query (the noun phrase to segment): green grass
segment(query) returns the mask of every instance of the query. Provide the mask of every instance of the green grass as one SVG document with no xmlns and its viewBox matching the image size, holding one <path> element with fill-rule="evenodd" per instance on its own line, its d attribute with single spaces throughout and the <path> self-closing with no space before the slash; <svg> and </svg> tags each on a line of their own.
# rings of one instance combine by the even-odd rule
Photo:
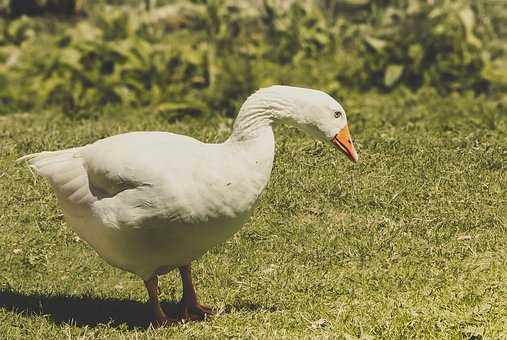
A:
<svg viewBox="0 0 507 340">
<path fill-rule="evenodd" d="M 168 130 L 215 142 L 226 138 L 231 121 L 192 119 L 170 124 L 145 110 L 108 115 L 94 120 L 73 121 L 58 115 L 46 113 L 0 116 L 0 339 L 52 339 L 245 338 L 443 338 L 507 338 L 507 230 L 506 226 L 507 154 L 507 112 L 484 99 L 440 98 L 422 94 L 389 97 L 353 95 L 346 101 L 352 133 L 361 159 L 354 165 L 330 146 L 316 142 L 294 129 L 277 127 L 277 152 L 272 178 L 250 222 L 231 239 L 194 263 L 195 282 L 202 302 L 222 309 L 221 315 L 209 321 L 156 329 L 148 327 L 149 315 L 144 287 L 137 277 L 107 265 L 65 225 L 49 185 L 13 162 L 17 157 L 30 152 L 84 144 L 106 136 L 132 130 Z M 162 299 L 169 302 L 179 299 L 182 287 L 175 272 L 161 278 Z"/>
</svg>

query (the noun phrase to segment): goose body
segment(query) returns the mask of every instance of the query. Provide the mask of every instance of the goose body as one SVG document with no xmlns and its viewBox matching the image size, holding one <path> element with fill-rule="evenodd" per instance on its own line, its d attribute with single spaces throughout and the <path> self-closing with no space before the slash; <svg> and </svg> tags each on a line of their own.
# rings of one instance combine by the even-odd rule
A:
<svg viewBox="0 0 507 340">
<path fill-rule="evenodd" d="M 251 214 L 259 196 L 267 185 L 273 164 L 274 150 L 273 122 L 280 120 L 297 126 L 323 140 L 334 140 L 347 128 L 342 107 L 329 96 L 319 91 L 282 86 L 275 86 L 257 91 L 244 103 L 235 123 L 231 137 L 222 144 L 207 144 L 190 137 L 164 132 L 132 132 L 109 137 L 84 146 L 63 150 L 37 153 L 22 157 L 36 173 L 48 179 L 54 190 L 67 222 L 76 233 L 94 248 L 99 255 L 112 265 L 136 274 L 146 282 L 174 268 L 184 268 L 212 247 L 223 242 L 240 228 Z M 354 160 L 358 158 L 352 146 L 341 147 Z M 311 108 L 328 111 L 329 117 L 319 112 L 307 115 Z M 340 110 L 340 117 L 331 117 Z M 347 130 L 346 138 L 352 144 Z"/>
<path fill-rule="evenodd" d="M 31 166 L 41 175 L 49 178 L 69 224 L 76 233 L 87 242 L 110 264 L 137 274 L 146 280 L 156 272 L 166 271 L 197 258 L 210 248 L 222 242 L 238 230 L 250 214 L 259 195 L 267 184 L 271 170 L 274 152 L 273 139 L 259 139 L 238 143 L 206 144 L 189 137 L 163 132 L 133 132 L 106 138 L 86 146 L 55 152 L 36 154 L 30 159 Z"/>
</svg>

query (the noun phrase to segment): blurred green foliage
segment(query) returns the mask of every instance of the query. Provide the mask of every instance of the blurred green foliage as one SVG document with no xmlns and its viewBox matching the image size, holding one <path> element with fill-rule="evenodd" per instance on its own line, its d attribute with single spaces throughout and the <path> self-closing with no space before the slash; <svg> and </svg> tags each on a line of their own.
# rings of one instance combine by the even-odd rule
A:
<svg viewBox="0 0 507 340">
<path fill-rule="evenodd" d="M 114 7 L 99 1 L 86 7 L 87 16 L 78 18 L 54 17 L 22 17 L 0 20 L 0 100 L 3 112 L 50 106 L 60 107 L 71 115 L 85 114 L 109 105 L 148 106 L 168 117 L 206 112 L 217 112 L 233 116 L 244 98 L 258 87 L 281 83 L 321 88 L 338 97 L 351 90 L 367 90 L 390 91 L 397 87 L 406 87 L 413 90 L 430 86 L 441 94 L 472 92 L 476 94 L 492 93 L 496 87 L 504 89 L 507 82 L 507 72 L 500 62 L 506 58 L 502 24 L 505 11 L 486 2 L 411 0 L 389 2 L 380 0 L 242 1 L 146 1 L 144 6 L 127 1 L 116 1 Z"/>
</svg>

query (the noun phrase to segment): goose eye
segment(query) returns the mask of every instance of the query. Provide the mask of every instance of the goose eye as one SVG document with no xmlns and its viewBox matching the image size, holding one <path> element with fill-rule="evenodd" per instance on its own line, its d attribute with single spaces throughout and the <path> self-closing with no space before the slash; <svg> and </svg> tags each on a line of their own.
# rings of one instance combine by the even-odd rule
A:
<svg viewBox="0 0 507 340">
<path fill-rule="evenodd" d="M 340 118 L 342 115 L 343 114 L 339 111 L 335 111 L 334 114 L 335 118 Z"/>
</svg>

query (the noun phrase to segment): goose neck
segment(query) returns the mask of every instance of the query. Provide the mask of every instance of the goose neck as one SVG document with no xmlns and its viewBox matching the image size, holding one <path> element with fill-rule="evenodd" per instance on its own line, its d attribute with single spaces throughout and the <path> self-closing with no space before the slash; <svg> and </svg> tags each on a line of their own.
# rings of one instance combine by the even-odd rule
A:
<svg viewBox="0 0 507 340">
<path fill-rule="evenodd" d="M 257 138 L 267 130 L 272 131 L 272 127 L 273 123 L 287 115 L 291 108 L 291 103 L 278 93 L 270 88 L 262 89 L 256 92 L 249 97 L 242 106 L 234 123 L 233 130 L 231 137 L 232 140 L 241 141 Z"/>
</svg>

